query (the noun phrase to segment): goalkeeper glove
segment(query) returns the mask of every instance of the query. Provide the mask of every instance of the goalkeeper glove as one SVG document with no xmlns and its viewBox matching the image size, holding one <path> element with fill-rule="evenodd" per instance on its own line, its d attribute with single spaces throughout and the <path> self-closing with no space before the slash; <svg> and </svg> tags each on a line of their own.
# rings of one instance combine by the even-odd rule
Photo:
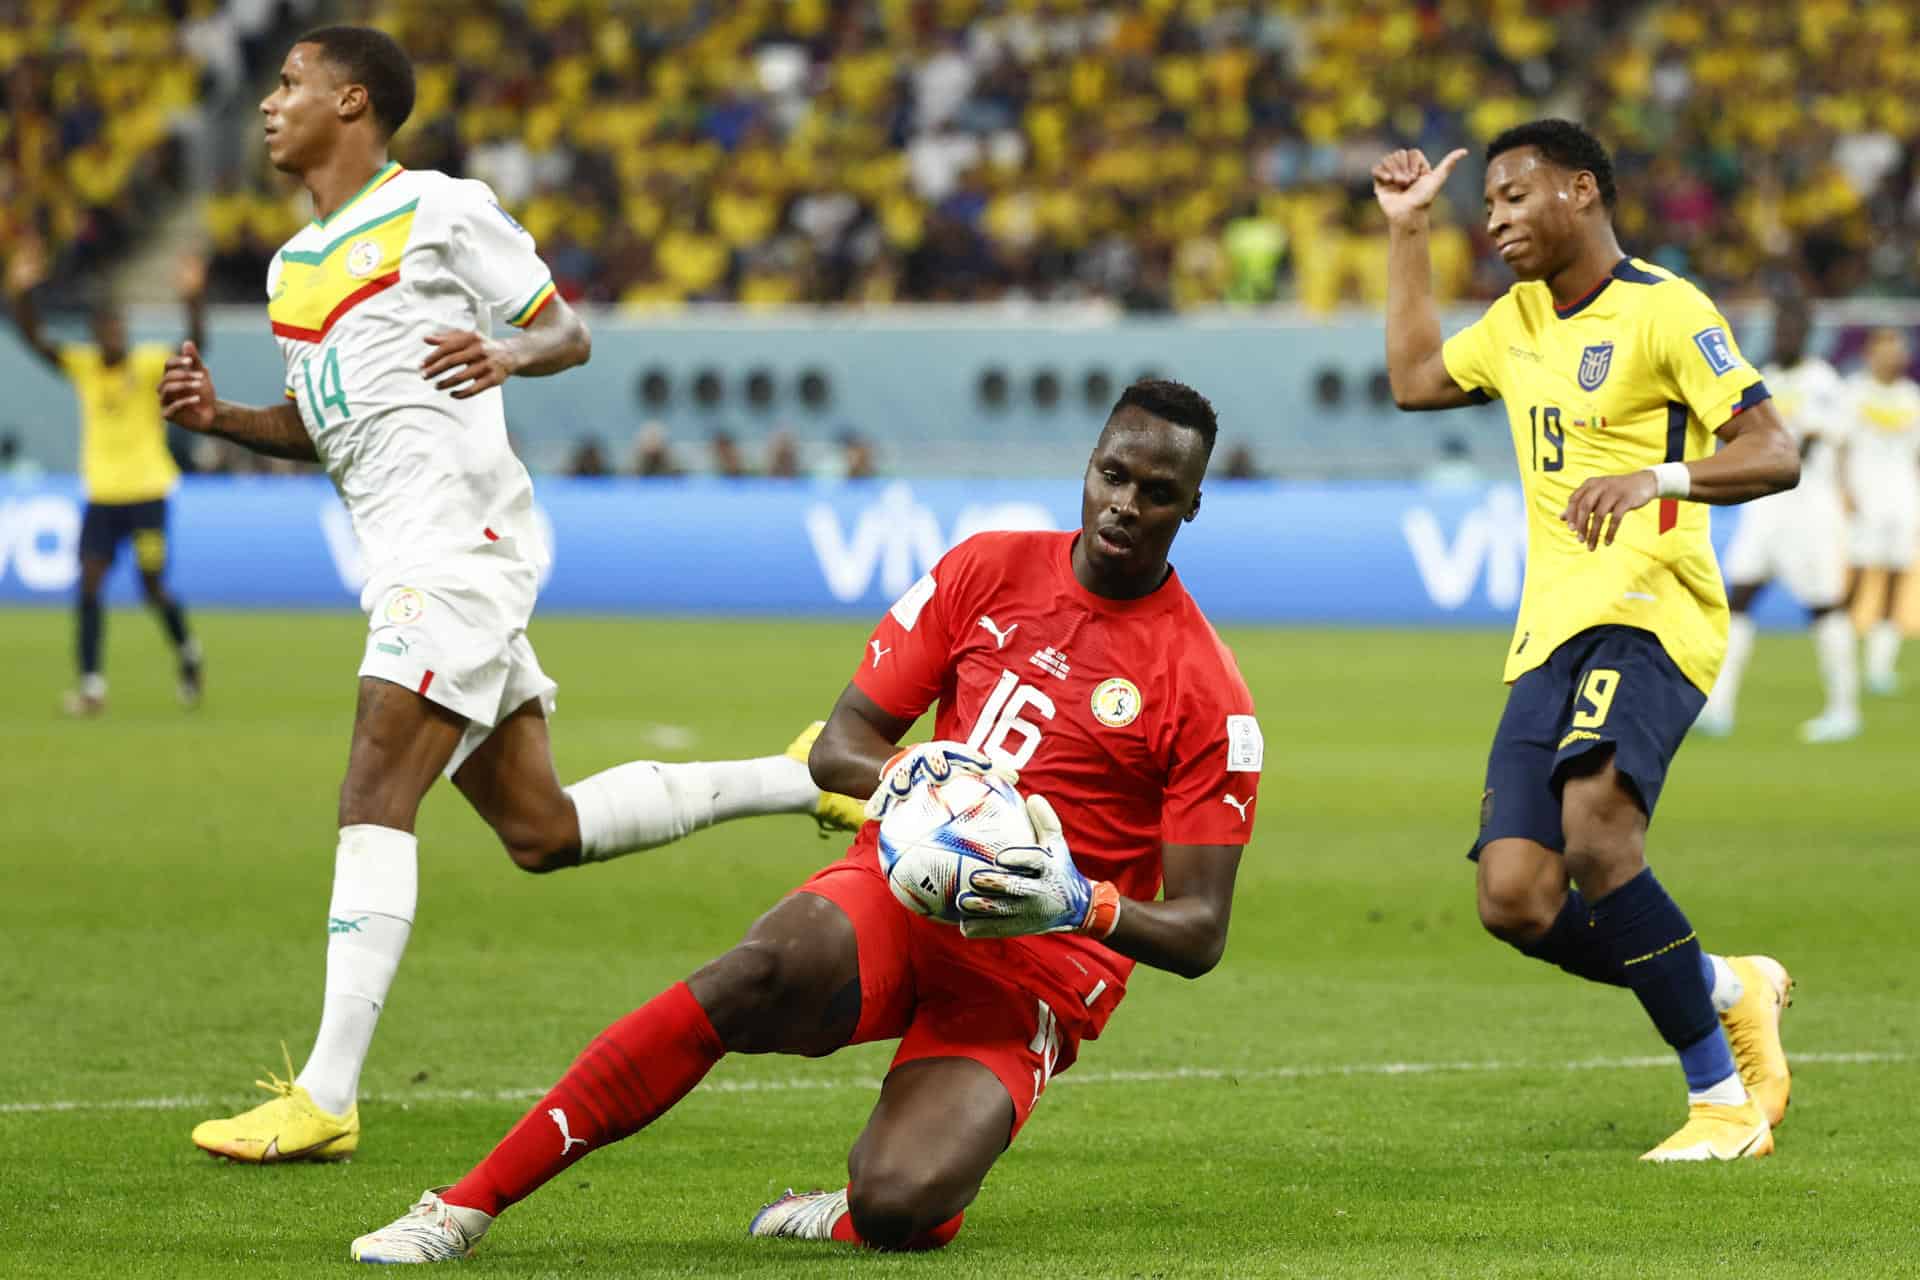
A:
<svg viewBox="0 0 1920 1280">
<path fill-rule="evenodd" d="M 1036 834 L 1036 845 L 1005 848 L 996 857 L 997 869 L 972 871 L 967 888 L 955 901 L 964 917 L 960 928 L 966 938 L 999 938 L 1069 932 L 1104 938 L 1112 934 L 1119 916 L 1119 893 L 1111 881 L 1090 882 L 1073 863 L 1057 814 L 1044 796 L 1027 797 L 1026 806 Z"/>
<path fill-rule="evenodd" d="M 864 811 L 867 819 L 878 820 L 897 804 L 906 799 L 921 781 L 928 778 L 943 782 L 956 770 L 984 775 L 994 773 L 1011 783 L 1017 779 L 1017 772 L 998 765 L 987 755 L 959 742 L 937 740 L 900 749 L 881 767 L 878 786 L 866 802 Z"/>
</svg>

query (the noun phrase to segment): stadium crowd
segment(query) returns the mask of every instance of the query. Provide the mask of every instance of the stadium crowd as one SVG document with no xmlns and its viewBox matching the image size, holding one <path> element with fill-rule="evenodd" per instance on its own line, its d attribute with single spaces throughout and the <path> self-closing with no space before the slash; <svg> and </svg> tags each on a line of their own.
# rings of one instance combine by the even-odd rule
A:
<svg viewBox="0 0 1920 1280">
<path fill-rule="evenodd" d="M 1541 113 L 1577 114 L 1610 140 L 1624 178 L 1618 223 L 1628 245 L 1730 299 L 1790 280 L 1825 296 L 1920 289 L 1915 139 L 1920 138 L 1920 18 L 1907 6 L 1803 0 L 1634 4 L 1607 0 L 1268 0 L 793 0 L 473 3 L 454 24 L 429 0 L 349 0 L 345 15 L 393 30 L 421 65 L 419 104 L 399 148 L 405 161 L 484 177 L 537 237 L 570 298 L 644 304 L 1106 299 L 1139 310 L 1291 297 L 1315 308 L 1382 300 L 1385 242 L 1366 174 L 1382 147 L 1404 139 L 1437 154 Z M 207 208 L 218 289 L 253 299 L 268 256 L 299 218 L 298 199 L 258 172 L 230 178 Z M 1507 280 L 1478 223 L 1477 164 L 1455 179 L 1447 231 L 1436 240 L 1437 285 L 1445 297 L 1493 295 Z"/>
<path fill-rule="evenodd" d="M 0 4 L 0 79 L 6 111 L 0 114 L 0 260 L 24 246 L 47 253 L 59 279 L 86 278 L 114 266 L 153 223 L 154 210 L 189 191 L 193 167 L 186 158 L 190 140 L 210 129 L 219 112 L 250 94 L 261 70 L 279 53 L 272 45 L 279 30 L 316 6 L 315 0 L 19 0 Z"/>
</svg>

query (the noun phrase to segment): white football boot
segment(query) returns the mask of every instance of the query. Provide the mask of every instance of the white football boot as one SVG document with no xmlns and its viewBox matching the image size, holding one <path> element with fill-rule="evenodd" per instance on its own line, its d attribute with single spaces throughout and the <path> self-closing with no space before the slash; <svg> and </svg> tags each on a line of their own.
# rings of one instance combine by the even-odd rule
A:
<svg viewBox="0 0 1920 1280">
<path fill-rule="evenodd" d="M 844 1187 L 838 1190 L 797 1193 L 789 1189 L 783 1197 L 761 1208 L 749 1225 L 749 1236 L 825 1240 L 831 1239 L 834 1226 L 849 1211 L 847 1192 Z"/>
<path fill-rule="evenodd" d="M 427 1190 L 403 1216 L 387 1226 L 353 1240 L 350 1249 L 352 1259 L 366 1263 L 423 1263 L 458 1260 L 468 1257 L 491 1225 L 492 1217 L 478 1210 L 447 1204 L 439 1195 L 450 1187 L 444 1186 Z"/>
</svg>

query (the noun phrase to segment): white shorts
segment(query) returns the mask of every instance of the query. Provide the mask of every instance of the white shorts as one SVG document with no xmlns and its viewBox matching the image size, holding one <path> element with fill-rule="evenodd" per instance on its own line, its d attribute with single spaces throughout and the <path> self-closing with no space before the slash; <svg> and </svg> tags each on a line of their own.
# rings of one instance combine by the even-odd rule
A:
<svg viewBox="0 0 1920 1280">
<path fill-rule="evenodd" d="M 1920 547 L 1920 503 L 1904 493 L 1893 497 L 1861 502 L 1854 512 L 1850 530 L 1849 551 L 1851 562 L 1857 567 L 1904 571 L 1911 566 Z"/>
<path fill-rule="evenodd" d="M 1759 499 L 1742 507 L 1739 525 L 1726 553 L 1724 568 L 1729 583 L 1739 585 L 1779 580 L 1802 605 L 1815 609 L 1836 605 L 1844 596 L 1847 572 L 1845 550 L 1845 517 L 1837 499 L 1827 494 L 1787 493 Z"/>
<path fill-rule="evenodd" d="M 358 674 L 400 684 L 468 719 L 467 727 L 444 771 L 450 778 L 507 715 L 537 698 L 547 716 L 555 710 L 557 685 L 542 670 L 526 632 L 537 587 L 537 571 L 516 561 L 480 556 L 464 556 L 407 571 L 388 583 L 370 583 L 362 602 L 370 601 L 368 640 Z"/>
</svg>

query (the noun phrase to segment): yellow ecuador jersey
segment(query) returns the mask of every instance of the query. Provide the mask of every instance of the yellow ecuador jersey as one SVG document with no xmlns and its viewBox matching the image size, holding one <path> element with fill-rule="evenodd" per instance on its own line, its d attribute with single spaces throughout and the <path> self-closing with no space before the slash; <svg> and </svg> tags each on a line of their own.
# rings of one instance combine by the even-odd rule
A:
<svg viewBox="0 0 1920 1280">
<path fill-rule="evenodd" d="M 61 365 L 74 387 L 79 404 L 81 427 L 81 470 L 88 501 L 106 504 L 128 504 L 167 497 L 180 474 L 166 446 L 166 427 L 160 411 L 158 388 L 170 350 L 163 345 L 149 344 L 134 345 L 118 366 L 107 366 L 96 344 L 73 344 L 60 348 Z"/>
<path fill-rule="evenodd" d="M 1637 259 L 1623 258 L 1593 292 L 1562 310 L 1544 282 L 1519 282 L 1475 323 L 1446 341 L 1442 357 L 1451 378 L 1466 391 L 1505 399 L 1526 498 L 1529 527 L 1525 586 L 1504 677 L 1509 682 L 1542 663 L 1567 639 L 1595 625 L 1625 625 L 1650 631 L 1692 684 L 1710 692 L 1724 654 L 1729 616 L 1722 581 L 1709 538 L 1709 510 L 1703 504 L 1660 500 L 1626 515 L 1614 544 L 1591 551 L 1559 519 L 1572 493 L 1587 479 L 1711 455 L 1715 433 L 1737 413 L 1769 396 L 1759 375 L 1740 353 L 1723 316 L 1693 284 Z"/>
</svg>

